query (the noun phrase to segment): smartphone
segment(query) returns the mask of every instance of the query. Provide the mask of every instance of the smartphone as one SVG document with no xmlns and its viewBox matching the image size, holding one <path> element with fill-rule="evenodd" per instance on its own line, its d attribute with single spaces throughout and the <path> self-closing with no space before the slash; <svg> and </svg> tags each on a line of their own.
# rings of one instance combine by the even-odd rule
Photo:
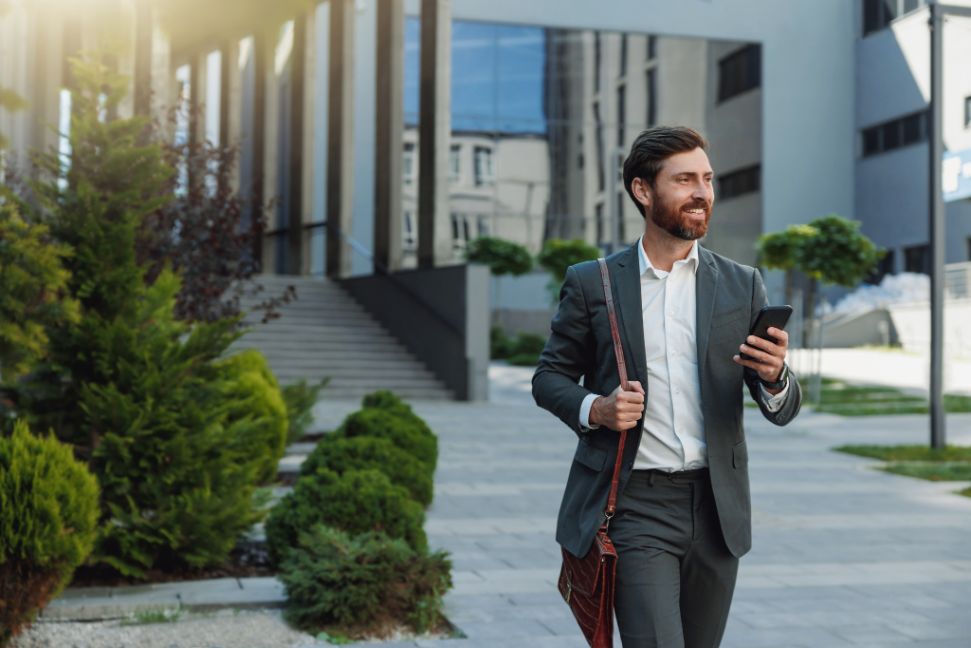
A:
<svg viewBox="0 0 971 648">
<path fill-rule="evenodd" d="M 780 306 L 766 306 L 762 308 L 758 314 L 754 323 L 749 331 L 749 335 L 754 335 L 775 342 L 775 338 L 768 333 L 768 328 L 773 327 L 780 329 L 784 329 L 793 311 L 792 307 L 788 305 Z M 748 358 L 747 354 L 739 354 L 743 358 Z"/>
</svg>

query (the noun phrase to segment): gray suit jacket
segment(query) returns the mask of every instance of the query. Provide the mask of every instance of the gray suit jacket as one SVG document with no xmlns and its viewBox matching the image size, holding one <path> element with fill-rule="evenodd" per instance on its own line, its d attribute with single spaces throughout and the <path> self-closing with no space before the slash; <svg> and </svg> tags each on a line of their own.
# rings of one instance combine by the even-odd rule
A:
<svg viewBox="0 0 971 648">
<path fill-rule="evenodd" d="M 785 425 L 797 415 L 802 399 L 797 377 L 790 373 L 790 389 L 781 409 L 774 413 L 765 408 L 756 373 L 734 363 L 732 359 L 767 299 L 761 275 L 755 270 L 699 247 L 699 262 L 696 278 L 697 356 L 710 476 L 723 535 L 730 552 L 739 557 L 751 548 L 751 508 L 747 466 L 748 456 L 743 426 L 743 382 L 767 419 L 778 425 Z M 609 395 L 619 382 L 598 262 L 588 261 L 568 268 L 559 306 L 550 326 L 552 330 L 532 381 L 532 393 L 537 404 L 553 413 L 577 433 L 579 439 L 560 508 L 555 539 L 577 557 L 585 555 L 602 520 L 618 445 L 618 433 L 603 428 L 587 432 L 579 427 L 579 410 L 584 397 L 591 393 Z M 637 244 L 607 258 L 629 378 L 647 387 Z M 642 433 L 643 418 L 628 434 L 619 488 L 621 493 L 630 475 Z"/>
</svg>

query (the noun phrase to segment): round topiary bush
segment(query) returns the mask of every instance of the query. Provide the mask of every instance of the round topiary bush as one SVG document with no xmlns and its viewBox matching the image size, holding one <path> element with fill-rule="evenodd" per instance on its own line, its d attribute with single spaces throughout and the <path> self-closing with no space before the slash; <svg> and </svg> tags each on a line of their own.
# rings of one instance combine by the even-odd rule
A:
<svg viewBox="0 0 971 648">
<path fill-rule="evenodd" d="M 442 551 L 431 554 L 417 551 L 401 540 L 389 538 L 386 534 L 370 532 L 355 536 L 318 524 L 300 535 L 299 543 L 282 563 L 280 577 L 288 593 L 286 617 L 297 626 L 312 631 L 337 625 L 341 632 L 356 637 L 363 635 L 383 634 L 404 624 L 419 632 L 429 631 L 442 621 L 442 596 L 451 587 L 450 562 Z"/>
<path fill-rule="evenodd" d="M 412 422 L 424 432 L 431 436 L 435 435 L 424 420 L 414 412 L 410 406 L 394 393 L 388 390 L 380 390 L 366 395 L 362 400 L 362 409 L 377 408 L 397 415 L 407 419 Z"/>
<path fill-rule="evenodd" d="M 4 646 L 30 623 L 38 611 L 64 588 L 77 566 L 83 562 L 94 546 L 99 508 L 98 482 L 83 464 L 74 459 L 71 448 L 51 438 L 39 438 L 32 436 L 25 423 L 19 422 L 10 438 L 0 438 L 0 646 Z"/>
<path fill-rule="evenodd" d="M 347 437 L 367 436 L 389 439 L 396 445 L 424 463 L 433 475 L 437 460 L 437 439 L 424 422 L 414 414 L 410 416 L 403 415 L 390 410 L 374 408 L 365 408 L 349 415 L 340 426 L 338 432 Z"/>
<path fill-rule="evenodd" d="M 361 436 L 348 438 L 336 435 L 325 435 L 301 466 L 301 475 L 312 475 L 320 468 L 325 468 L 339 474 L 352 470 L 376 469 L 386 474 L 392 483 L 404 487 L 414 500 L 426 508 L 431 503 L 433 495 L 433 484 L 432 475 L 425 464 L 396 445 L 391 440 L 378 437 Z"/>
<path fill-rule="evenodd" d="M 371 531 L 381 531 L 394 538 L 401 538 L 416 550 L 425 551 L 428 542 L 423 530 L 424 512 L 420 504 L 412 500 L 407 490 L 392 483 L 383 472 L 376 470 L 350 470 L 340 475 L 326 468 L 318 468 L 315 473 L 298 479 L 293 491 L 281 500 L 271 511 L 265 526 L 268 547 L 272 561 L 279 563 L 297 543 L 299 534 L 307 531 L 317 524 L 324 524 L 353 534 Z"/>
</svg>

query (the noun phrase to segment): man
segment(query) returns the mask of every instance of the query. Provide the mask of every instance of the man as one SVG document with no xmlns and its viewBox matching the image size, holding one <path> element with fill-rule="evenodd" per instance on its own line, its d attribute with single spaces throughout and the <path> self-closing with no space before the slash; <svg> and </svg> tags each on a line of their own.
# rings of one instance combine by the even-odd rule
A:
<svg viewBox="0 0 971 648">
<path fill-rule="evenodd" d="M 624 165 L 625 188 L 646 221 L 644 234 L 637 244 L 607 258 L 631 390 L 621 391 L 599 268 L 595 260 L 568 268 L 552 330 L 532 382 L 536 403 L 556 415 L 577 433 L 579 440 L 558 517 L 557 542 L 576 556 L 586 555 L 603 517 L 621 430 L 628 430 L 615 516 L 608 531 L 618 552 L 616 617 L 625 648 L 715 648 L 721 642 L 735 584 L 738 560 L 751 547 L 751 511 L 743 419 L 743 382 L 769 422 L 784 426 L 796 416 L 801 402 L 800 386 L 785 364 L 788 338 L 784 330 L 768 328 L 774 342 L 746 335 L 767 298 L 759 272 L 703 249 L 697 241 L 706 234 L 714 198 L 706 141 L 689 128 L 656 127 L 638 136 Z"/>
</svg>

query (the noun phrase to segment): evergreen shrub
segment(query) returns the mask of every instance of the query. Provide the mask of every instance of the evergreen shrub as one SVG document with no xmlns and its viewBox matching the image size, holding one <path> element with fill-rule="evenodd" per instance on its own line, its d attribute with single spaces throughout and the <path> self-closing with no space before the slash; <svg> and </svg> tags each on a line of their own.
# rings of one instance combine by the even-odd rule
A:
<svg viewBox="0 0 971 648">
<path fill-rule="evenodd" d="M 341 475 L 325 468 L 318 468 L 314 474 L 299 478 L 293 490 L 272 509 L 265 525 L 268 547 L 272 560 L 278 564 L 297 543 L 300 533 L 308 531 L 319 523 L 354 534 L 372 531 L 382 531 L 391 537 L 404 539 L 414 550 L 425 551 L 428 542 L 423 530 L 424 512 L 420 504 L 414 501 L 404 487 L 393 484 L 383 472 L 374 469 L 346 471 Z"/>
<path fill-rule="evenodd" d="M 386 474 L 392 483 L 403 487 L 408 491 L 411 498 L 426 508 L 430 505 L 433 495 L 433 477 L 427 466 L 416 458 L 397 446 L 389 439 L 368 436 L 348 437 L 330 434 L 323 437 L 301 466 L 301 474 L 312 475 L 321 467 L 339 474 L 352 470 L 377 469 Z"/>
<path fill-rule="evenodd" d="M 321 525 L 316 525 L 300 535 L 299 543 L 282 564 L 280 576 L 288 593 L 286 616 L 295 625 L 311 631 L 334 625 L 353 637 L 368 634 L 386 635 L 404 624 L 421 634 L 442 623 L 442 596 L 451 587 L 450 562 L 443 551 L 430 554 L 415 549 L 402 540 L 390 538 L 382 533 L 369 532 L 355 536 Z"/>
<path fill-rule="evenodd" d="M 286 386 L 282 390 L 283 398 L 286 405 L 289 423 L 288 438 L 288 443 L 294 443 L 307 434 L 314 420 L 313 409 L 319 398 L 319 393 L 328 383 L 330 379 L 326 379 L 315 385 L 308 384 L 305 379 Z"/>
<path fill-rule="evenodd" d="M 348 437 L 367 436 L 385 438 L 418 459 L 428 467 L 433 475 L 437 461 L 437 439 L 422 419 L 413 414 L 407 415 L 388 409 L 380 409 L 372 407 L 367 407 L 349 415 L 338 428 L 338 433 Z"/>
<path fill-rule="evenodd" d="M 82 463 L 75 460 L 69 447 L 51 438 L 35 438 L 21 420 L 15 426 L 11 437 L 0 437 L 0 646 L 4 646 L 30 623 L 38 611 L 62 590 L 78 565 L 86 559 L 95 542 L 98 514 L 98 485 L 95 478 Z"/>
<path fill-rule="evenodd" d="M 289 432 L 288 413 L 281 390 L 264 356 L 258 350 L 245 350 L 217 363 L 217 369 L 220 375 L 220 398 L 226 402 L 227 425 L 233 438 L 233 451 L 248 460 L 256 463 L 256 478 L 259 483 L 264 484 L 274 480 L 277 474 L 279 462 L 285 452 Z"/>
<path fill-rule="evenodd" d="M 174 319 L 174 305 L 180 282 L 171 272 L 164 272 L 134 305 L 131 315 L 103 324 L 90 346 L 93 363 L 111 369 L 112 382 L 83 384 L 80 404 L 93 452 L 90 465 L 101 481 L 104 521 L 93 560 L 110 566 L 124 575 L 140 578 L 149 570 L 194 568 L 221 563 L 233 548 L 238 537 L 262 517 L 253 504 L 259 473 L 279 461 L 280 448 L 260 441 L 271 431 L 281 439 L 286 425 L 267 415 L 266 387 L 256 370 L 245 371 L 246 361 L 216 361 L 239 335 L 234 319 L 188 325 Z"/>
</svg>

